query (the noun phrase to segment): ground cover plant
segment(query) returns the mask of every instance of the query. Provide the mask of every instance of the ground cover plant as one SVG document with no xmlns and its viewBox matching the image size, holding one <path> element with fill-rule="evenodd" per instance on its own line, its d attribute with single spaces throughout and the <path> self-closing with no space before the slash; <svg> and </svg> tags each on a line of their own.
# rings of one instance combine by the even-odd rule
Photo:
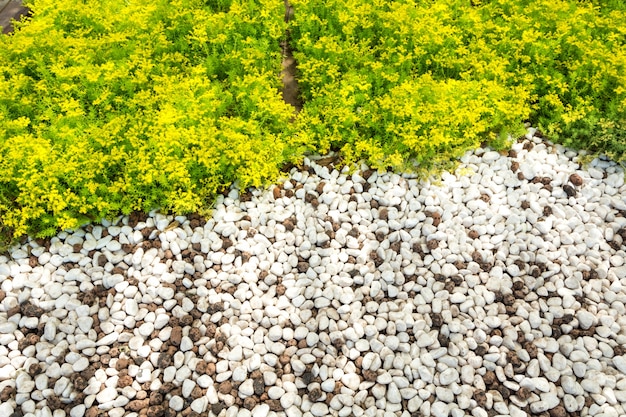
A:
<svg viewBox="0 0 626 417">
<path fill-rule="evenodd" d="M 284 35 L 282 1 L 211 1 L 189 0 L 121 2 L 114 0 L 67 1 L 35 0 L 28 4 L 34 13 L 32 19 L 19 25 L 14 35 L 0 37 L 0 48 L 3 57 L 0 66 L 0 224 L 5 234 L 17 236 L 27 233 L 42 236 L 54 234 L 58 229 L 73 228 L 85 222 L 137 210 L 148 211 L 157 207 L 176 212 L 190 212 L 209 205 L 218 191 L 238 180 L 244 186 L 257 186 L 276 178 L 288 152 L 281 137 L 292 111 L 278 96 L 281 55 L 278 44 Z"/>
<path fill-rule="evenodd" d="M 350 160 L 366 159 L 377 168 L 443 164 L 487 140 L 496 147 L 506 144 L 507 133 L 519 132 L 522 121 L 529 120 L 553 139 L 566 145 L 605 153 L 617 160 L 625 160 L 626 150 L 626 4 L 617 1 L 511 0 L 392 1 L 372 0 L 293 0 L 295 17 L 290 26 L 294 55 L 299 64 L 299 79 L 306 104 L 299 118 L 300 130 L 305 132 L 319 150 L 338 149 Z"/>
<path fill-rule="evenodd" d="M 14 34 L 0 38 L 0 236 L 45 236 L 97 219 L 156 208 L 182 214 L 208 208 L 218 192 L 237 181 L 242 187 L 263 185 L 277 179 L 285 163 L 298 161 L 305 153 L 339 152 L 347 165 L 362 159 L 377 169 L 442 169 L 463 153 L 484 143 L 500 149 L 523 130 L 525 120 L 541 128 L 550 139 L 626 162 L 626 5 L 620 1 L 406 0 L 387 2 L 380 0 L 292 0 L 295 17 L 285 25 L 283 0 L 168 0 L 129 2 L 110 0 L 66 1 L 30 0 L 33 17 L 19 24 Z M 298 63 L 298 78 L 304 106 L 296 118 L 280 96 L 281 43 L 287 36 Z"/>
</svg>

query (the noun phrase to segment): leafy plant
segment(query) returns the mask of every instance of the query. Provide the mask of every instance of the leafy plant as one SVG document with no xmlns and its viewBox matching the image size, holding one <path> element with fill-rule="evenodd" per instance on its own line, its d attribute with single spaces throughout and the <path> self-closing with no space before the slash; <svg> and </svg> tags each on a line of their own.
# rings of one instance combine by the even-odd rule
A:
<svg viewBox="0 0 626 417">
<path fill-rule="evenodd" d="M 444 164 L 484 141 L 496 147 L 506 146 L 506 134 L 518 135 L 522 121 L 529 120 L 554 139 L 570 146 L 610 153 L 614 158 L 624 160 L 623 133 L 626 98 L 625 58 L 626 6 L 620 2 L 538 1 L 429 1 L 407 0 L 388 2 L 377 0 L 294 0 L 295 17 L 290 26 L 306 103 L 298 124 L 300 131 L 315 122 L 309 134 L 319 150 L 340 149 L 352 160 L 364 159 L 377 168 L 404 168 L 415 165 L 430 167 Z"/>
<path fill-rule="evenodd" d="M 198 210 L 235 180 L 243 186 L 260 186 L 279 175 L 279 167 L 287 153 L 281 137 L 292 111 L 278 96 L 281 53 L 278 45 L 284 34 L 281 3 L 264 0 L 258 2 L 181 0 L 146 2 L 121 2 L 109 0 L 58 3 L 50 0 L 34 0 L 28 5 L 33 11 L 33 18 L 19 24 L 15 35 L 0 37 L 3 60 L 0 66 L 0 210 L 3 228 L 16 236 L 26 233 L 44 237 L 89 221 L 137 210 L 147 211 L 155 208 L 184 213 Z"/>
</svg>

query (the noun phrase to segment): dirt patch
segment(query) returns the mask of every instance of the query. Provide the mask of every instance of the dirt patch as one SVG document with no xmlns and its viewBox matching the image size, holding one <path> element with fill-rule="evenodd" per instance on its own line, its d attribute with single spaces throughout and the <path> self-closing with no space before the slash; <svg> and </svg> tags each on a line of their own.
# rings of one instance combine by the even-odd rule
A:
<svg viewBox="0 0 626 417">
<path fill-rule="evenodd" d="M 288 31 L 287 31 L 285 40 L 281 43 L 283 55 L 281 78 L 283 83 L 282 94 L 283 100 L 294 108 L 296 115 L 302 108 L 302 102 L 299 95 L 299 89 L 298 82 L 296 78 L 297 67 L 297 63 L 293 56 L 292 50 L 289 41 L 290 36 Z M 288 0 L 284 0 L 285 8 L 285 22 L 289 22 L 292 18 L 294 13 L 293 7 Z"/>
<path fill-rule="evenodd" d="M 19 20 L 22 16 L 27 15 L 30 13 L 29 9 L 23 6 L 21 0 L 0 0 L 0 27 L 2 27 L 2 33 L 7 34 L 13 32 L 13 27 L 12 20 Z"/>
</svg>

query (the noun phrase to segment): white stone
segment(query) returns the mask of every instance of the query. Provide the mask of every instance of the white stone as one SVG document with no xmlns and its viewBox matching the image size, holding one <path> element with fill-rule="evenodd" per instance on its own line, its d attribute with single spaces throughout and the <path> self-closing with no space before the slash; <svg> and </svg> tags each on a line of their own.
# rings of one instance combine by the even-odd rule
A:
<svg viewBox="0 0 626 417">
<path fill-rule="evenodd" d="M 169 407 L 174 410 L 176 411 L 180 411 L 183 409 L 184 405 L 184 399 L 177 395 L 176 396 L 172 396 L 169 401 Z"/>
<path fill-rule="evenodd" d="M 448 417 L 449 413 L 449 409 L 448 405 L 440 401 L 435 401 L 431 406 L 430 410 L 433 417 Z"/>
<path fill-rule="evenodd" d="M 70 417 L 84 417 L 86 409 L 86 407 L 84 404 L 80 404 L 75 406 L 70 410 Z"/>
<path fill-rule="evenodd" d="M 252 379 L 248 379 L 242 383 L 239 387 L 239 396 L 243 398 L 248 397 L 254 394 L 253 380 Z"/>
<path fill-rule="evenodd" d="M 106 387 L 96 395 L 96 401 L 101 404 L 107 403 L 112 401 L 118 396 L 116 388 L 112 387 Z"/>
<path fill-rule="evenodd" d="M 595 319 L 593 314 L 585 310 L 581 310 L 577 312 L 576 316 L 582 329 L 589 329 L 593 324 Z"/>
<path fill-rule="evenodd" d="M 191 394 L 197 383 L 190 379 L 187 379 L 183 381 L 182 388 L 182 394 L 184 398 L 188 398 Z"/>
<path fill-rule="evenodd" d="M 458 371 L 452 368 L 449 368 L 440 373 L 439 377 L 439 381 L 441 385 L 448 385 L 458 380 L 459 376 L 459 375 Z"/>
<path fill-rule="evenodd" d="M 341 380 L 344 386 L 355 391 L 357 390 L 361 382 L 359 376 L 354 373 L 347 373 L 342 376 Z"/>
<path fill-rule="evenodd" d="M 614 356 L 612 360 L 614 365 L 622 374 L 626 375 L 626 356 L 622 355 L 620 356 Z"/>
<path fill-rule="evenodd" d="M 73 371 L 76 372 L 80 372 L 86 369 L 89 365 L 89 359 L 85 357 L 82 357 L 76 361 L 72 366 Z"/>
<path fill-rule="evenodd" d="M 392 404 L 397 404 L 401 403 L 402 399 L 400 392 L 396 384 L 392 382 L 387 386 L 387 390 L 386 397 L 388 402 Z"/>
<path fill-rule="evenodd" d="M 328 415 L 328 406 L 324 403 L 317 402 L 312 405 L 310 411 L 313 416 L 318 417 L 323 417 Z"/>
<path fill-rule="evenodd" d="M 285 394 L 285 390 L 283 388 L 275 386 L 273 386 L 268 389 L 267 393 L 270 399 L 279 399 Z"/>
<path fill-rule="evenodd" d="M 203 413 L 206 409 L 208 404 L 208 400 L 206 396 L 205 397 L 201 397 L 196 399 L 191 403 L 190 408 L 195 412 L 199 414 Z"/>
</svg>

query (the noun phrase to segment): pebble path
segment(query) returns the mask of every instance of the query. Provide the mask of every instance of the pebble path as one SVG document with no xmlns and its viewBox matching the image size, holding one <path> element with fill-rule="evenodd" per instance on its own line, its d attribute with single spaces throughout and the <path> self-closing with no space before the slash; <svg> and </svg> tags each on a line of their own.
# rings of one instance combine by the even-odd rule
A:
<svg viewBox="0 0 626 417">
<path fill-rule="evenodd" d="M 439 181 L 421 182 L 408 176 L 362 170 L 353 174 L 307 161 L 282 184 L 265 191 L 237 192 L 219 199 L 212 218 L 133 214 L 116 221 L 61 233 L 49 240 L 31 240 L 0 259 L 0 416 L 74 417 L 315 416 L 553 417 L 578 416 L 618 417 L 626 415 L 626 189 L 623 169 L 610 161 L 599 159 L 582 169 L 576 152 L 546 142 L 533 129 L 505 155 L 484 148 L 465 155 L 456 173 L 444 173 Z"/>
</svg>

